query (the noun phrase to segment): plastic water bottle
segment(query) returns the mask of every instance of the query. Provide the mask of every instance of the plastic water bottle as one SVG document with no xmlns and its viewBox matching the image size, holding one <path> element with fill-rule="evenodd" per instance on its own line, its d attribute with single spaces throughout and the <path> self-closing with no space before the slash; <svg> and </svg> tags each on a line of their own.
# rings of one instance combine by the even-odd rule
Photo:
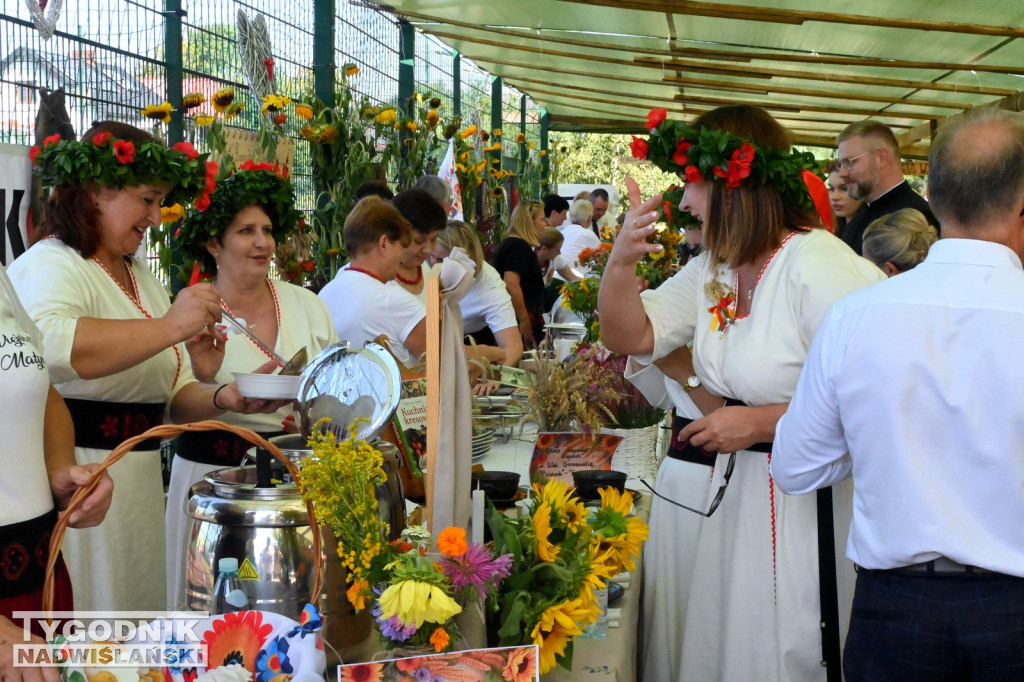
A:
<svg viewBox="0 0 1024 682">
<path fill-rule="evenodd" d="M 218 566 L 218 577 L 216 581 L 213 596 L 211 614 L 222 614 L 245 610 L 248 602 L 246 594 L 241 588 L 238 570 L 238 559 L 227 557 L 219 559 Z"/>
<path fill-rule="evenodd" d="M 590 639 L 602 639 L 606 637 L 608 628 L 608 585 L 606 581 L 602 588 L 595 591 L 600 609 L 600 613 L 596 622 L 585 627 L 581 636 Z"/>
</svg>

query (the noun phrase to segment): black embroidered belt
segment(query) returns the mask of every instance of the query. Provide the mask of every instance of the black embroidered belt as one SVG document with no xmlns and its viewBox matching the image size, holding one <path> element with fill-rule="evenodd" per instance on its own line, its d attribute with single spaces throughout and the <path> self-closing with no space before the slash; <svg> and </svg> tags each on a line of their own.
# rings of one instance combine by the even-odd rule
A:
<svg viewBox="0 0 1024 682">
<path fill-rule="evenodd" d="M 42 589 L 46 565 L 49 555 L 50 536 L 58 518 L 58 512 L 54 509 L 41 516 L 31 519 L 0 527 L 0 574 L 4 578 L 0 584 L 0 599 L 6 599 L 30 593 Z"/>
<path fill-rule="evenodd" d="M 694 420 L 681 417 L 673 413 L 671 440 L 666 455 L 671 458 L 712 467 L 715 463 L 717 453 L 709 452 L 691 444 L 679 445 L 678 440 L 678 433 Z M 755 451 L 770 454 L 773 446 L 773 442 L 763 442 L 750 445 L 744 450 Z M 728 397 L 725 401 L 725 406 L 745 406 L 744 402 Z"/>
<path fill-rule="evenodd" d="M 165 403 L 122 403 L 69 398 L 64 399 L 71 414 L 75 429 L 75 445 L 79 447 L 112 450 L 129 438 L 139 435 L 153 427 L 163 424 Z M 150 438 L 136 445 L 132 450 L 157 450 L 160 446 L 160 438 Z"/>
<path fill-rule="evenodd" d="M 228 467 L 238 466 L 243 463 L 246 452 L 254 447 L 250 442 L 230 432 L 221 430 L 211 431 L 187 431 L 180 434 L 175 445 L 175 453 L 183 459 L 198 463 Z M 267 439 L 283 434 L 282 431 L 259 434 Z"/>
</svg>

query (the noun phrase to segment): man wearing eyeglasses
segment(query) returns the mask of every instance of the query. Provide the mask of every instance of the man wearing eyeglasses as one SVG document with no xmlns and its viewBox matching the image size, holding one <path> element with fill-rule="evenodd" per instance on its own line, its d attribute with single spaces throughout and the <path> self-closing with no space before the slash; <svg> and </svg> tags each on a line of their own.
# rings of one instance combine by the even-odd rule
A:
<svg viewBox="0 0 1024 682">
<path fill-rule="evenodd" d="M 866 201 L 859 211 L 850 219 L 840 236 L 858 255 L 862 255 L 862 234 L 869 224 L 879 218 L 904 208 L 913 208 L 922 212 L 930 224 L 938 228 L 938 223 L 926 200 L 914 191 L 903 177 L 898 143 L 891 129 L 878 121 L 864 120 L 848 125 L 838 137 L 839 175 L 846 182 L 849 194 L 854 199 Z"/>
<path fill-rule="evenodd" d="M 853 517 L 846 554 L 859 568 L 844 663 L 847 682 L 883 680 L 1024 680 L 1024 430 L 1020 399 L 1024 391 L 1024 364 L 1019 359 L 1024 320 L 1024 115 L 1000 110 L 974 110 L 941 127 L 931 147 L 929 191 L 944 234 L 917 268 L 835 302 L 816 335 L 786 415 L 778 422 L 770 468 L 777 486 L 789 494 L 803 494 L 853 475 Z"/>
</svg>

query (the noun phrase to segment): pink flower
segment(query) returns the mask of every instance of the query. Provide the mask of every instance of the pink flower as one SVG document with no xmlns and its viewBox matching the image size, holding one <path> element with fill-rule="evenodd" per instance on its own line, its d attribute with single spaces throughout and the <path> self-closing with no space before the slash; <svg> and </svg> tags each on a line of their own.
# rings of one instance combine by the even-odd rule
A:
<svg viewBox="0 0 1024 682">
<path fill-rule="evenodd" d="M 480 544 L 471 543 L 464 554 L 457 558 L 444 557 L 441 562 L 444 571 L 456 593 L 461 594 L 473 590 L 481 601 L 486 599 L 488 591 L 495 589 L 500 581 L 509 575 L 512 559 L 511 553 L 493 559 L 489 550 Z"/>
</svg>

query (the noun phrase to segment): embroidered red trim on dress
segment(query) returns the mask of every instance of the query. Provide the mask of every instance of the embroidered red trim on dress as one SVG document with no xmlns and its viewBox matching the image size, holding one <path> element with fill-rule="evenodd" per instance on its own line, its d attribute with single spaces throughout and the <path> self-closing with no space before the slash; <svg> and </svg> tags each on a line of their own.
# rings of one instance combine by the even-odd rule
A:
<svg viewBox="0 0 1024 682">
<path fill-rule="evenodd" d="M 275 314 L 278 325 L 278 335 L 280 335 L 281 323 L 281 316 L 279 302 L 277 297 L 275 288 L 272 281 L 269 278 L 265 280 L 270 290 L 274 304 Z M 249 339 L 259 350 L 272 359 L 277 360 L 250 338 Z M 235 316 L 225 301 L 221 298 L 221 304 L 229 315 Z"/>
<path fill-rule="evenodd" d="M 787 242 L 797 234 L 796 232 L 790 232 L 775 249 L 766 261 L 761 268 L 753 286 L 752 291 L 756 289 L 768 266 L 777 254 L 787 243 Z M 745 315 L 736 317 L 734 321 L 744 319 L 749 316 L 752 309 L 752 299 L 750 309 Z M 736 285 L 734 289 L 739 292 L 739 276 L 736 272 L 735 277 Z"/>
</svg>

